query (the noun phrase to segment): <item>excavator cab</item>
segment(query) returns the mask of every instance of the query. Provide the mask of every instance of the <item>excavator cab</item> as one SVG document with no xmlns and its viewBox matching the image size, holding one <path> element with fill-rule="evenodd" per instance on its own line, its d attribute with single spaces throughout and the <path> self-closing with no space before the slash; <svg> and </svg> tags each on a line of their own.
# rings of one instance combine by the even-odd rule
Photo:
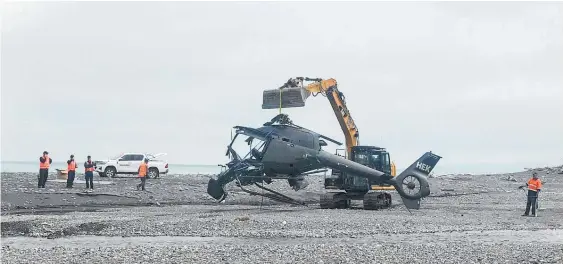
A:
<svg viewBox="0 0 563 264">
<path fill-rule="evenodd" d="M 372 168 L 390 175 L 391 173 L 391 166 L 390 162 L 389 153 L 383 148 L 372 146 L 353 146 L 352 151 L 351 160 L 361 164 L 368 167 Z"/>
<path fill-rule="evenodd" d="M 347 192 L 362 193 L 372 190 L 395 190 L 394 186 L 386 184 L 382 184 L 374 182 L 370 182 L 365 178 L 344 173 L 338 170 L 333 169 L 330 176 L 325 179 L 325 189 L 335 189 L 346 190 Z M 351 155 L 347 158 L 353 161 L 376 170 L 383 172 L 389 175 L 395 176 L 393 165 L 390 160 L 390 156 L 386 149 L 384 148 L 373 146 L 354 146 L 351 150 Z"/>
<path fill-rule="evenodd" d="M 372 168 L 390 175 L 395 176 L 394 164 L 391 163 L 389 153 L 384 148 L 373 146 L 353 146 L 350 159 L 365 166 Z M 365 179 L 361 180 L 354 176 L 350 175 L 347 180 L 354 183 L 347 186 L 347 189 L 360 190 L 395 190 L 394 186 L 387 184 L 382 184 L 374 182 L 369 182 Z"/>
</svg>

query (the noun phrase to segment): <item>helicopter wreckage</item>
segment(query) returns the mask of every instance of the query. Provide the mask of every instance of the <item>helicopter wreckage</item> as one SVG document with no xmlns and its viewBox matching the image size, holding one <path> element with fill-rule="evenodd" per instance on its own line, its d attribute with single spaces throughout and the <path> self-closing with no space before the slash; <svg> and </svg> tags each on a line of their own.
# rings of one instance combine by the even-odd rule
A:
<svg viewBox="0 0 563 264">
<path fill-rule="evenodd" d="M 287 180 L 289 185 L 296 191 L 308 186 L 304 176 L 333 169 L 348 173 L 375 184 L 388 184 L 394 186 L 403 201 L 419 201 L 430 194 L 429 184 L 427 180 L 428 175 L 438 162 L 441 157 L 431 152 L 427 152 L 400 174 L 395 177 L 323 150 L 322 147 L 328 145 L 326 141 L 341 145 L 342 143 L 315 132 L 294 124 L 286 114 L 279 114 L 259 128 L 240 126 L 235 126 L 236 133 L 227 147 L 226 155 L 230 158 L 223 171 L 215 178 L 209 179 L 207 193 L 220 202 L 227 198 L 226 185 L 233 181 L 244 191 L 253 195 L 260 195 L 282 202 L 301 205 L 305 205 L 305 203 L 265 187 L 264 183 L 269 184 L 275 179 Z M 242 157 L 235 150 L 233 146 L 242 137 L 246 137 L 243 142 L 250 147 L 247 154 Z M 255 192 L 243 186 L 254 185 L 268 192 Z M 334 204 L 337 204 L 337 195 L 334 195 Z M 363 195 L 370 191 L 367 187 Z"/>
</svg>

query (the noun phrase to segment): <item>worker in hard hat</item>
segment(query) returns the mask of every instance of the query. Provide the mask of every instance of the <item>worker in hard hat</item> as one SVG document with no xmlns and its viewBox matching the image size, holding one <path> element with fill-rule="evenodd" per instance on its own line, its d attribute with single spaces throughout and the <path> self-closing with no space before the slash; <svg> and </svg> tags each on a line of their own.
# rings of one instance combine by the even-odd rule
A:
<svg viewBox="0 0 563 264">
<path fill-rule="evenodd" d="M 70 155 L 70 159 L 68 160 L 67 161 L 67 188 L 72 188 L 75 177 L 76 169 L 76 163 L 74 159 L 74 155 Z"/>
<path fill-rule="evenodd" d="M 530 206 L 531 208 L 531 212 L 533 217 L 536 217 L 536 204 L 539 192 L 541 191 L 542 185 L 541 181 L 538 177 L 538 176 L 537 172 L 533 172 L 532 178 L 530 178 L 526 184 L 518 187 L 521 189 L 527 186 L 528 188 L 527 197 L 527 201 L 525 213 L 521 216 L 528 216 L 530 212 Z"/>
</svg>

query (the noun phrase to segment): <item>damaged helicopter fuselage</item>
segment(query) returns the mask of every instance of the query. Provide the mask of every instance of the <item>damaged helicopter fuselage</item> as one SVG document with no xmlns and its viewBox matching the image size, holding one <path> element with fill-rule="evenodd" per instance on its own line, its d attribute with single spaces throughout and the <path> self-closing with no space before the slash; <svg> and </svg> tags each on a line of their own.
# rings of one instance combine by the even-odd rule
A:
<svg viewBox="0 0 563 264">
<path fill-rule="evenodd" d="M 216 179 L 210 179 L 207 192 L 216 199 L 221 201 L 226 198 L 225 185 L 233 181 L 245 191 L 253 193 L 241 187 L 254 184 L 275 194 L 269 198 L 295 203 L 288 197 L 260 186 L 258 183 L 270 183 L 275 179 L 285 179 L 294 190 L 298 190 L 308 186 L 303 176 L 324 171 L 328 168 L 335 169 L 364 178 L 371 182 L 394 185 L 402 198 L 415 200 L 429 195 L 430 191 L 426 177 L 429 173 L 428 169 L 435 166 L 440 157 L 429 152 L 426 153 L 397 177 L 393 177 L 382 172 L 347 159 L 322 150 L 322 147 L 327 145 L 326 140 L 341 145 L 341 143 L 315 132 L 293 124 L 285 114 L 280 114 L 259 128 L 235 126 L 236 134 L 228 146 L 226 155 L 231 159 L 226 165 L 226 169 L 219 174 Z M 243 143 L 249 147 L 246 155 L 242 157 L 239 155 L 240 149 L 232 147 L 244 137 Z M 410 182 L 402 182 L 408 177 Z M 424 164 L 424 170 L 419 164 Z"/>
<path fill-rule="evenodd" d="M 326 142 L 320 138 L 325 137 L 311 131 L 301 130 L 296 130 L 289 126 L 281 125 L 271 125 L 258 128 L 253 128 L 241 126 L 235 126 L 236 132 L 234 137 L 226 149 L 231 161 L 226 164 L 227 169 L 219 174 L 217 180 L 211 178 L 208 188 L 208 193 L 216 199 L 223 200 L 225 195 L 224 185 L 234 180 L 240 185 L 245 186 L 257 183 L 271 183 L 273 179 L 285 179 L 294 190 L 299 190 L 308 186 L 303 176 L 311 173 L 322 172 L 323 165 L 309 160 L 306 155 L 315 155 Z M 233 145 L 242 138 L 249 147 L 249 151 L 245 156 L 241 157 Z"/>
</svg>

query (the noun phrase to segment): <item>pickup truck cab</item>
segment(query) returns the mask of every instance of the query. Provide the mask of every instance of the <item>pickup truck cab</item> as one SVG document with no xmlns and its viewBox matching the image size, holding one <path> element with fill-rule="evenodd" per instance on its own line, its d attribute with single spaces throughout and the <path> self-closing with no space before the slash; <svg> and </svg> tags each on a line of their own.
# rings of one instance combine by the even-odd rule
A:
<svg viewBox="0 0 563 264">
<path fill-rule="evenodd" d="M 123 153 L 107 160 L 99 160 L 95 161 L 97 171 L 101 177 L 113 177 L 119 174 L 130 174 L 134 175 L 138 173 L 138 169 L 145 158 L 149 158 L 147 178 L 158 178 L 162 174 L 168 174 L 168 163 L 164 160 L 157 159 L 157 157 L 165 155 L 165 153 L 155 154 L 157 155 L 138 153 Z"/>
</svg>

